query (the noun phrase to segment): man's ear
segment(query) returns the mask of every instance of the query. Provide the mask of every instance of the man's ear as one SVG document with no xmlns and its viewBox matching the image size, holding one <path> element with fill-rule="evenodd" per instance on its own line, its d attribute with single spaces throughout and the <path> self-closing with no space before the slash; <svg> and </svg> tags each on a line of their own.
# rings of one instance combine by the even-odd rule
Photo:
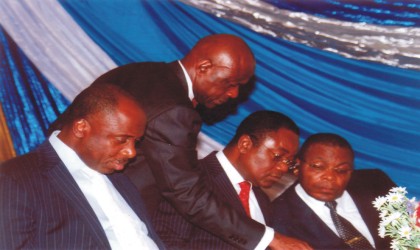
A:
<svg viewBox="0 0 420 250">
<path fill-rule="evenodd" d="M 197 66 L 197 72 L 200 73 L 205 73 L 212 67 L 212 63 L 211 60 L 207 59 L 200 61 Z"/>
<path fill-rule="evenodd" d="M 253 143 L 249 135 L 242 135 L 239 139 L 237 145 L 238 148 L 240 153 L 245 153 L 250 149 L 252 148 L 253 144 Z"/>
<path fill-rule="evenodd" d="M 90 131 L 91 127 L 89 123 L 86 119 L 79 119 L 74 122 L 73 121 L 73 125 L 72 129 L 73 133 L 77 138 L 81 138 L 84 137 L 87 132 Z"/>
</svg>

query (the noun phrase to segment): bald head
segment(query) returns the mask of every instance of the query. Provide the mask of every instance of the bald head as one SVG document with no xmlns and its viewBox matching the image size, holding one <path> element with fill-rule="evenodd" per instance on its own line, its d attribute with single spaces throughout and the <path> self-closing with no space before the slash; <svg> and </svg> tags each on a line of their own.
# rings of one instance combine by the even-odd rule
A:
<svg viewBox="0 0 420 250">
<path fill-rule="evenodd" d="M 181 61 L 193 82 L 193 92 L 197 101 L 209 108 L 225 103 L 228 99 L 237 97 L 239 92 L 239 87 L 249 82 L 250 78 L 254 75 L 255 65 L 255 59 L 251 50 L 244 40 L 236 36 L 228 34 L 217 34 L 202 38 Z"/>
</svg>

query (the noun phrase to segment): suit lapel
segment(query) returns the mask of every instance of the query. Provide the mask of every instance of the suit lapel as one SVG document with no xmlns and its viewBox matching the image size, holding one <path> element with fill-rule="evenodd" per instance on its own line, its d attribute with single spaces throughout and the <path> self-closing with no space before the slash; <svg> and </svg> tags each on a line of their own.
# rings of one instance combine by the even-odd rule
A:
<svg viewBox="0 0 420 250">
<path fill-rule="evenodd" d="M 269 219 L 271 216 L 270 202 L 268 197 L 267 196 L 261 189 L 257 187 L 253 187 L 253 190 L 260 208 L 263 214 L 266 224 L 268 225 L 270 224 Z"/>
<path fill-rule="evenodd" d="M 82 192 L 68 170 L 48 141 L 40 147 L 40 149 L 46 163 L 44 167 L 45 167 L 44 175 L 46 179 L 55 189 L 67 202 L 69 208 L 76 210 L 80 217 L 84 219 L 87 227 L 91 234 L 97 238 L 104 248 L 110 248 L 110 246 L 104 231 L 96 215 Z"/>
<path fill-rule="evenodd" d="M 178 61 L 174 61 L 168 64 L 168 65 L 172 72 L 176 75 L 179 80 L 179 81 L 182 85 L 182 86 L 188 95 L 188 86 L 187 81 L 185 77 L 184 73 Z"/>
<path fill-rule="evenodd" d="M 208 176 L 213 184 L 213 188 L 215 193 L 221 198 L 231 205 L 235 210 L 239 211 L 244 215 L 246 215 L 245 209 L 244 209 L 237 193 L 216 157 L 216 152 L 214 152 L 205 158 L 206 164 L 206 171 L 208 172 Z"/>
<path fill-rule="evenodd" d="M 302 234 L 303 238 L 310 237 L 308 238 L 321 239 L 325 242 L 328 242 L 327 245 L 342 245 L 343 241 L 327 226 L 325 224 L 300 198 L 295 192 L 294 188 L 290 188 L 286 194 L 288 199 L 284 202 L 290 202 L 290 209 L 291 217 L 296 219 L 294 224 L 293 222 L 293 230 L 296 230 L 297 234 L 296 235 Z"/>
<path fill-rule="evenodd" d="M 354 202 L 363 220 L 367 226 L 375 242 L 375 245 L 378 246 L 380 238 L 379 237 L 377 232 L 379 223 L 379 214 L 376 210 L 371 202 L 375 199 L 374 198 L 368 197 L 367 198 L 364 194 L 358 193 L 354 193 L 350 190 L 348 190 L 348 191 Z"/>
</svg>

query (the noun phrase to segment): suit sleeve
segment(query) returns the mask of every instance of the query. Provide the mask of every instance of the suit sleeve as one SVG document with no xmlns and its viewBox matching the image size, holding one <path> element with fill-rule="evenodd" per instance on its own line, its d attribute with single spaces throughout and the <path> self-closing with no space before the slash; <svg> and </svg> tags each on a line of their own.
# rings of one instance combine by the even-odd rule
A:
<svg viewBox="0 0 420 250">
<path fill-rule="evenodd" d="M 31 247 L 30 244 L 36 229 L 35 227 L 36 223 L 33 216 L 34 210 L 29 206 L 34 202 L 29 200 L 29 196 L 24 187 L 24 185 L 20 185 L 8 176 L 0 176 L 0 202 L 1 206 L 0 211 L 0 249 L 18 249 Z"/>
<path fill-rule="evenodd" d="M 171 202 L 176 209 L 189 221 L 221 238 L 234 246 L 244 249 L 254 249 L 261 239 L 265 231 L 265 226 L 245 216 L 241 215 L 217 200 L 213 195 L 208 185 L 206 185 L 205 178 L 201 178 L 201 174 L 197 165 L 197 153 L 195 149 L 198 135 L 201 125 L 201 119 L 197 113 L 189 107 L 178 106 L 163 113 L 148 123 L 147 133 L 143 146 L 147 160 L 153 172 L 162 195 Z"/>
</svg>

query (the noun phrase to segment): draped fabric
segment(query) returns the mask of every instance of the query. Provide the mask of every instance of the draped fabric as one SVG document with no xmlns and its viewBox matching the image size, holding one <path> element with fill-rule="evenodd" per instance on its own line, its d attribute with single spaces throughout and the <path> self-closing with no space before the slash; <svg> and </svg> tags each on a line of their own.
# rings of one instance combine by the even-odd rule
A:
<svg viewBox="0 0 420 250">
<path fill-rule="evenodd" d="M 411 47 L 404 43 L 391 53 L 386 54 L 387 50 L 375 49 L 378 43 L 369 50 L 360 52 L 361 57 L 343 56 L 338 50 L 344 47 L 336 30 L 357 19 L 332 19 L 325 13 L 303 13 L 290 8 L 285 16 L 301 18 L 287 20 L 280 29 L 284 34 L 280 37 L 275 33 L 265 32 L 274 26 L 259 26 L 266 28 L 259 32 L 252 18 L 246 19 L 240 9 L 225 9 L 230 6 L 219 5 L 225 12 L 207 12 L 190 1 L 126 1 L 96 0 L 82 1 L 70 0 L 37 2 L 5 0 L 0 3 L 1 24 L 14 39 L 8 38 L 4 29 L 1 42 L 9 47 L 13 39 L 23 51 L 12 57 L 2 56 L 1 101 L 6 106 L 4 99 L 11 98 L 5 112 L 10 127 L 19 116 L 20 132 L 11 132 L 13 141 L 19 155 L 28 151 L 38 140 L 31 141 L 32 137 L 41 140 L 46 127 L 72 98 L 95 78 L 114 66 L 137 61 L 171 61 L 181 58 L 199 38 L 212 33 L 231 33 L 243 37 L 254 51 L 257 61 L 255 86 L 248 98 L 239 105 L 236 111 L 217 123 L 204 125 L 202 137 L 207 141 L 207 151 L 227 143 L 242 119 L 253 111 L 264 109 L 280 111 L 294 119 L 302 131 L 301 141 L 312 133 L 323 132 L 337 133 L 348 139 L 356 151 L 356 168 L 380 168 L 390 175 L 397 184 L 408 187 L 410 194 L 420 196 L 420 183 L 415 180 L 420 178 L 420 71 L 409 65 L 420 65 L 418 51 L 411 53 L 413 48 L 419 48 L 417 23 L 401 25 L 409 33 L 402 34 L 396 26 L 385 28 L 384 23 L 372 22 L 367 26 L 375 33 L 387 29 L 394 31 L 393 36 L 405 41 L 412 39 Z M 328 41 L 338 51 L 327 50 L 312 43 L 286 38 L 295 37 L 317 39 L 316 31 L 334 31 L 336 40 Z M 19 11 L 29 12 L 26 17 L 41 18 L 43 27 L 41 36 L 34 33 L 30 38 L 19 35 L 28 31 L 28 20 L 23 20 L 24 14 L 19 14 L 20 20 L 16 20 Z M 50 97 L 37 102 L 45 106 L 38 108 L 36 98 L 19 95 L 13 88 L 42 97 L 46 92 Z M 25 80 L 20 79 L 25 71 L 34 72 L 35 78 L 22 85 Z M 4 61 L 28 65 L 26 67 L 4 66 Z M 24 111 L 22 102 L 32 103 L 32 108 Z M 43 116 L 47 109 L 54 109 L 53 113 Z M 247 1 L 256 3 L 267 6 L 265 1 Z M 319 21 L 310 23 L 301 21 L 306 19 Z M 65 80 L 53 75 L 65 75 Z M 384 41 L 390 41 L 384 32 Z M 361 37 L 352 36 L 355 42 Z M 403 21 L 395 19 L 398 26 Z M 9 78 L 5 78 L 4 72 L 8 72 Z M 273 9 L 282 13 L 287 10 Z M 28 51 L 38 52 L 31 56 Z M 34 118 L 26 117 L 30 112 Z M 57 89 L 67 98 L 60 96 Z M 288 32 L 287 26 L 294 27 Z M 262 10 L 254 6 L 252 10 Z M 36 48 L 30 48 L 31 42 Z M 31 26 L 38 23 L 32 21 Z M 366 36 L 369 30 L 364 30 Z M 64 17 L 56 13 L 63 13 Z M 412 20 L 419 20 L 414 16 Z"/>
<path fill-rule="evenodd" d="M 241 24 L 255 31 L 324 50 L 336 53 L 346 57 L 371 61 L 404 68 L 420 69 L 419 59 L 420 55 L 420 28 L 414 26 L 419 18 L 420 4 L 412 4 L 407 1 L 396 2 L 382 1 L 342 1 L 328 0 L 306 1 L 284 0 L 280 1 L 274 0 L 266 0 L 279 6 L 295 10 L 280 9 L 262 1 L 235 1 L 213 0 L 181 0 L 203 10 L 216 15 Z M 404 24 L 404 26 L 395 26 L 395 24 Z M 333 18 L 321 18 L 327 16 Z M 383 25 L 373 25 L 379 23 Z"/>
<path fill-rule="evenodd" d="M 0 26 L 0 39 L 1 43 L 0 52 L 1 69 L 0 74 L 0 102 L 2 103 L 6 122 L 8 126 L 15 150 L 18 155 L 25 153 L 29 151 L 44 141 L 46 132 L 49 125 L 67 106 L 69 101 L 62 96 L 39 71 L 28 59 L 17 46 L 4 30 Z"/>
</svg>

